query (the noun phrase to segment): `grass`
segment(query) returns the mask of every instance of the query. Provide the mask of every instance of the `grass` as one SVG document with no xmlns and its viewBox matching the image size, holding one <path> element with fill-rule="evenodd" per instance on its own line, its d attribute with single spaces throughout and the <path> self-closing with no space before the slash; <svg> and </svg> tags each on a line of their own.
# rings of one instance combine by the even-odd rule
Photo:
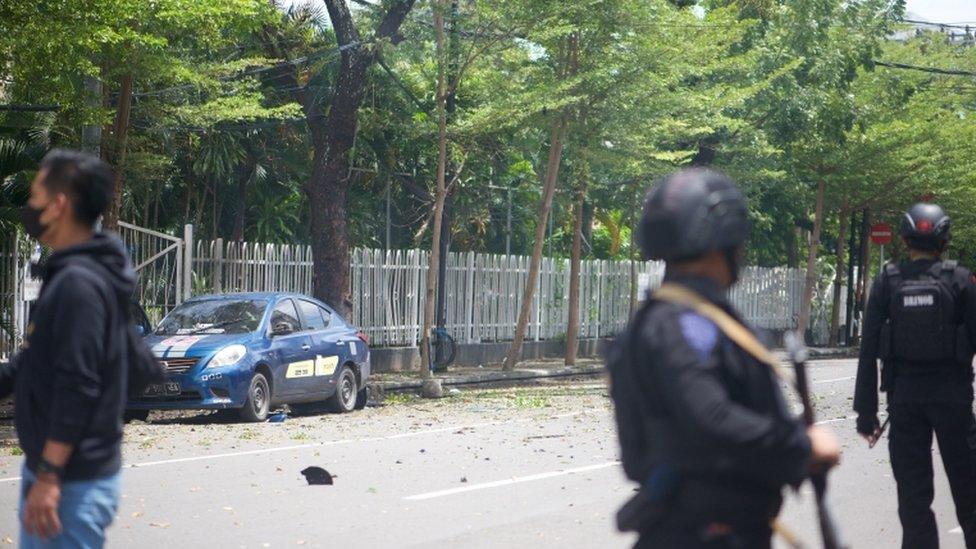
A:
<svg viewBox="0 0 976 549">
<path fill-rule="evenodd" d="M 409 393 L 388 393 L 384 399 L 384 403 L 389 405 L 406 404 L 413 402 L 419 399 L 419 396 Z"/>
<path fill-rule="evenodd" d="M 258 438 L 259 434 L 254 430 L 249 428 L 245 428 L 240 434 L 238 438 L 242 440 L 254 440 Z"/>
<path fill-rule="evenodd" d="M 296 433 L 290 437 L 293 440 L 300 441 L 309 440 L 311 437 L 305 432 L 300 432 Z"/>
<path fill-rule="evenodd" d="M 531 409 L 549 407 L 552 405 L 551 401 L 548 396 L 537 394 L 526 394 L 528 395 L 515 394 L 507 396 L 512 402 L 515 408 L 520 409 Z"/>
<path fill-rule="evenodd" d="M 9 448 L 9 454 L 12 456 L 23 456 L 23 450 L 18 446 L 13 446 Z"/>
</svg>

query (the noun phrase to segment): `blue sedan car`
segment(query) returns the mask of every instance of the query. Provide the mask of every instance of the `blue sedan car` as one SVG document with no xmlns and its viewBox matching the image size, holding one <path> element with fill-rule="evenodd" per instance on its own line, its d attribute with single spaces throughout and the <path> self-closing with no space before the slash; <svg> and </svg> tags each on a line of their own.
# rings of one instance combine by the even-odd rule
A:
<svg viewBox="0 0 976 549">
<path fill-rule="evenodd" d="M 129 410 L 172 409 L 237 409 L 245 421 L 264 421 L 272 408 L 279 405 L 323 402 L 336 412 L 347 412 L 364 407 L 366 402 L 366 382 L 371 370 L 367 337 L 325 304 L 307 296 L 290 293 L 245 293 L 239 294 L 198 296 L 186 301 L 169 313 L 145 339 L 168 373 L 165 383 L 150 386 L 142 397 L 129 401 Z"/>
</svg>

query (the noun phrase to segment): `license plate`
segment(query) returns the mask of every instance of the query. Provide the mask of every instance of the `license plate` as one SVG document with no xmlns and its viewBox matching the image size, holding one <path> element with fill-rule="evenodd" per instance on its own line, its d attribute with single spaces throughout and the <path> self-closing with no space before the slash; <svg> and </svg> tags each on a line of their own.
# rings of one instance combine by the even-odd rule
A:
<svg viewBox="0 0 976 549">
<path fill-rule="evenodd" d="M 179 382 L 168 382 L 161 384 L 150 384 L 144 392 L 144 396 L 172 396 L 179 395 L 181 391 Z"/>
</svg>

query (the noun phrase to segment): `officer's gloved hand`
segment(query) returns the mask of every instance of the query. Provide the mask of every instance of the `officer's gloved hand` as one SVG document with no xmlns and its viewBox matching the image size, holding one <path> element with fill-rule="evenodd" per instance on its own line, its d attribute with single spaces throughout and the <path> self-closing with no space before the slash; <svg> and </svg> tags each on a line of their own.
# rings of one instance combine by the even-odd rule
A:
<svg viewBox="0 0 976 549">
<path fill-rule="evenodd" d="M 880 423 L 877 415 L 860 414 L 857 418 L 856 424 L 857 432 L 864 437 L 869 439 L 874 437 L 880 428 Z"/>
</svg>

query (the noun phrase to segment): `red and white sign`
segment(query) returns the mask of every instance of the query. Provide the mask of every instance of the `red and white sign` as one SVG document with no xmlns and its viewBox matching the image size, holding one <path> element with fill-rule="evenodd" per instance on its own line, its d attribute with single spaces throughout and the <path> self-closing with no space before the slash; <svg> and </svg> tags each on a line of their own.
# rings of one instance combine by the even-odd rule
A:
<svg viewBox="0 0 976 549">
<path fill-rule="evenodd" d="M 891 243 L 893 234 L 892 231 L 892 227 L 886 223 L 879 223 L 871 226 L 870 231 L 870 241 L 876 245 L 886 245 Z"/>
</svg>

